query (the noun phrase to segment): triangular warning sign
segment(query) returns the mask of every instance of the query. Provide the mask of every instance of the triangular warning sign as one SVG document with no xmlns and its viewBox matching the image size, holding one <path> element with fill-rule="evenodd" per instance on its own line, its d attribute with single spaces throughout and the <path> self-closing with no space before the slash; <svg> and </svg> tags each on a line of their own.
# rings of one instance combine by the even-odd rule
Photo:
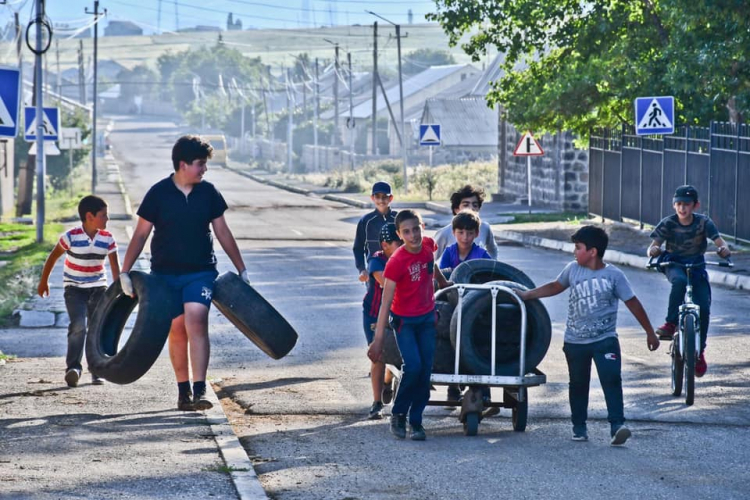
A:
<svg viewBox="0 0 750 500">
<path fill-rule="evenodd" d="M 1 96 L 0 97 L 0 127 L 15 127 L 15 122 L 12 118 Z"/>
<path fill-rule="evenodd" d="M 530 131 L 527 131 L 521 138 L 514 151 L 514 156 L 540 156 L 544 155 L 544 152 L 539 144 Z"/>
<path fill-rule="evenodd" d="M 643 116 L 638 125 L 638 129 L 668 129 L 673 128 L 672 124 L 664 110 L 655 97 L 648 106 L 648 110 Z"/>
<path fill-rule="evenodd" d="M 53 136 L 57 135 L 56 131 L 53 126 L 49 118 L 45 112 L 43 112 L 43 130 L 44 136 Z M 27 136 L 36 136 L 36 130 L 37 126 L 36 121 L 36 115 L 27 128 L 26 133 Z"/>
<path fill-rule="evenodd" d="M 439 144 L 440 140 L 432 126 L 428 126 L 426 129 L 424 134 L 421 139 L 420 143 L 432 143 Z"/>
</svg>

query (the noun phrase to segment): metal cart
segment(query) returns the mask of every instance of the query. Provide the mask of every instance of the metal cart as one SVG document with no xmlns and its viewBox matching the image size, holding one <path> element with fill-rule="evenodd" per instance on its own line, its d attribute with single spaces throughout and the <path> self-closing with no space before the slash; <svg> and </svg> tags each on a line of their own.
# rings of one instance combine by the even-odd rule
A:
<svg viewBox="0 0 750 500">
<path fill-rule="evenodd" d="M 458 302 L 456 308 L 458 316 L 458 328 L 456 338 L 454 368 L 454 373 L 432 373 L 431 378 L 432 386 L 445 386 L 452 384 L 468 386 L 461 401 L 429 400 L 428 406 L 461 406 L 459 420 L 463 425 L 465 435 L 472 436 L 477 434 L 479 424 L 488 408 L 511 408 L 513 429 L 519 432 L 525 431 L 528 414 L 528 388 L 546 383 L 546 375 L 535 368 L 527 373 L 525 365 L 527 318 L 525 303 L 508 287 L 496 284 L 457 284 L 449 287 L 458 291 Z M 490 376 L 460 373 L 460 358 L 462 334 L 461 329 L 462 321 L 463 297 L 466 290 L 485 290 L 492 294 L 491 371 Z M 521 315 L 519 371 L 518 376 L 495 376 L 496 349 L 497 300 L 498 292 L 510 295 L 519 306 Z M 481 395 L 482 387 L 503 387 L 503 400 L 485 404 Z M 386 366 L 394 375 L 394 394 L 401 379 L 401 368 L 393 365 Z"/>
</svg>

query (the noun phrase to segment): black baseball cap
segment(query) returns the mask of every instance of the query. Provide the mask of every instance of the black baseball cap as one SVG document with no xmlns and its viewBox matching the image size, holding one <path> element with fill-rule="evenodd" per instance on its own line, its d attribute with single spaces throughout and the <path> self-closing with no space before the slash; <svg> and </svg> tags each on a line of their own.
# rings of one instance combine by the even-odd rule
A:
<svg viewBox="0 0 750 500">
<path fill-rule="evenodd" d="M 387 223 L 382 226 L 379 236 L 379 241 L 389 243 L 395 241 L 401 241 L 397 233 L 395 224 L 391 223 Z"/>
<path fill-rule="evenodd" d="M 391 195 L 391 187 L 389 183 L 382 181 L 378 181 L 373 184 L 372 189 L 372 195 L 379 193 L 385 194 L 387 195 Z"/>
<path fill-rule="evenodd" d="M 698 202 L 698 192 L 693 186 L 689 185 L 682 185 L 676 189 L 673 199 L 673 203 L 682 202 L 690 203 L 691 202 Z"/>
</svg>

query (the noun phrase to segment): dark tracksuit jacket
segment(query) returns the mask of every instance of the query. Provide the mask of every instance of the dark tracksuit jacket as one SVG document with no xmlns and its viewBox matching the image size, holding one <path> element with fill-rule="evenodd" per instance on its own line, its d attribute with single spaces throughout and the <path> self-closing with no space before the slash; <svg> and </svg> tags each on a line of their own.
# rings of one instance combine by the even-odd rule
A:
<svg viewBox="0 0 750 500">
<path fill-rule="evenodd" d="M 353 248 L 356 267 L 360 272 L 367 269 L 367 259 L 380 249 L 379 235 L 382 228 L 386 223 L 394 221 L 397 211 L 391 210 L 386 216 L 375 210 L 363 216 L 358 223 Z"/>
</svg>

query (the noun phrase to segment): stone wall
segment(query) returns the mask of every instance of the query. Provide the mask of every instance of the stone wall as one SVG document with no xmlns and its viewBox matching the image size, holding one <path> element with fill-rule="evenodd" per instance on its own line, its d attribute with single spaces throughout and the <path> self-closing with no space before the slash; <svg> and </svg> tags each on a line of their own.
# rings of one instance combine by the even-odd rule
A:
<svg viewBox="0 0 750 500">
<path fill-rule="evenodd" d="M 540 137 L 535 137 L 544 151 L 544 156 L 531 157 L 531 195 L 533 204 L 561 210 L 586 212 L 588 208 L 588 150 L 577 150 L 573 144 L 574 136 L 571 132 L 559 132 L 555 134 L 546 134 Z M 501 119 L 499 137 L 500 149 L 498 158 L 499 178 L 499 192 L 504 198 L 527 199 L 527 164 L 526 157 L 514 157 L 513 153 L 522 135 L 515 127 Z"/>
</svg>

